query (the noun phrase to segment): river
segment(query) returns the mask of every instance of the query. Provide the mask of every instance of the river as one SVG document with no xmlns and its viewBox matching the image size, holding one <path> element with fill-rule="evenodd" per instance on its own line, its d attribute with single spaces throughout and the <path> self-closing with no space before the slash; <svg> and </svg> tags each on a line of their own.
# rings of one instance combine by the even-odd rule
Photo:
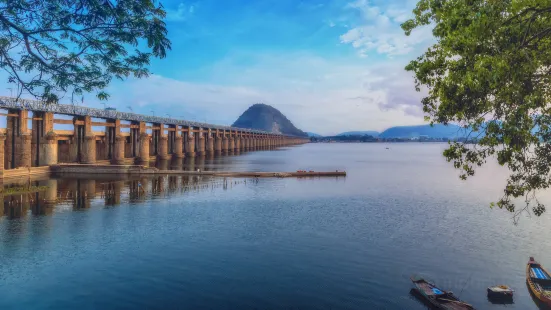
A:
<svg viewBox="0 0 551 310">
<path fill-rule="evenodd" d="M 530 255 L 551 269 L 551 244 L 548 240 L 550 215 L 546 214 L 540 218 L 523 216 L 515 226 L 509 212 L 488 207 L 502 192 L 507 171 L 493 163 L 479 170 L 475 177 L 465 182 L 458 180 L 458 172 L 440 155 L 446 144 L 401 143 L 391 144 L 307 144 L 306 145 L 192 162 L 188 169 L 211 169 L 243 171 L 347 170 L 347 178 L 228 179 L 164 176 L 148 179 L 112 179 L 100 176 L 43 180 L 38 182 L 40 194 L 6 196 L 0 219 L 0 309 L 411 309 L 427 309 L 410 293 L 410 275 L 423 275 L 480 309 L 537 309 L 525 285 L 524 269 Z M 516 290 L 513 305 L 490 304 L 486 297 L 486 286 L 506 283 Z M 551 203 L 548 193 L 540 198 Z"/>
</svg>

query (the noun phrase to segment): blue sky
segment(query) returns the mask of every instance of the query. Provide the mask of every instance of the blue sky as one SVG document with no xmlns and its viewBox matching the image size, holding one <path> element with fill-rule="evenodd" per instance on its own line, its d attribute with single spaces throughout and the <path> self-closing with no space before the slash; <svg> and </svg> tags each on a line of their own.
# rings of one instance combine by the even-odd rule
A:
<svg viewBox="0 0 551 310">
<path fill-rule="evenodd" d="M 430 29 L 420 29 L 407 38 L 398 25 L 409 17 L 416 1 L 412 0 L 329 0 L 325 1 L 269 0 L 244 1 L 232 0 L 203 0 L 193 1 L 163 0 L 163 5 L 167 11 L 167 24 L 173 47 L 166 59 L 154 59 L 150 68 L 153 74 L 149 79 L 116 81 L 108 88 L 111 95 L 108 104 L 120 110 L 162 115 L 229 125 L 249 106 L 257 102 L 267 103 L 279 109 L 298 127 L 306 131 L 329 134 L 352 130 L 382 130 L 393 125 L 407 125 L 423 123 L 419 94 L 415 92 L 411 75 L 403 70 L 408 61 L 420 55 L 432 42 Z M 104 107 L 92 94 L 85 98 L 85 106 Z"/>
</svg>

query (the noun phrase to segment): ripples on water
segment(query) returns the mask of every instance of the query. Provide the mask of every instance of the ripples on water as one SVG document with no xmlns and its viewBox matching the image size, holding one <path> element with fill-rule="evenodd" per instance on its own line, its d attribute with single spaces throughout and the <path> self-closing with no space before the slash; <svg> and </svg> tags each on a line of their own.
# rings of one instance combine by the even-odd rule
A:
<svg viewBox="0 0 551 310">
<path fill-rule="evenodd" d="M 506 171 L 494 166 L 484 168 L 469 182 L 459 182 L 456 171 L 440 156 L 445 144 L 407 144 L 313 144 L 276 151 L 256 152 L 235 156 L 160 164 L 182 169 L 210 169 L 244 171 L 348 170 L 348 178 L 298 179 L 228 179 L 164 176 L 152 178 L 114 180 L 106 177 L 87 177 L 39 181 L 36 185 L 48 187 L 39 193 L 28 195 L 6 195 L 0 219 L 0 309 L 121 309 L 150 308 L 207 309 L 425 309 L 423 305 L 409 295 L 411 274 L 422 274 L 481 309 L 537 309 L 524 284 L 524 267 L 530 254 L 551 268 L 548 217 L 524 219 L 515 227 L 508 213 L 488 208 L 489 203 L 500 196 Z M 502 283 L 515 287 L 515 304 L 503 306 L 488 303 L 485 290 L 487 286 Z M 551 201 L 547 194 L 542 200 Z"/>
</svg>

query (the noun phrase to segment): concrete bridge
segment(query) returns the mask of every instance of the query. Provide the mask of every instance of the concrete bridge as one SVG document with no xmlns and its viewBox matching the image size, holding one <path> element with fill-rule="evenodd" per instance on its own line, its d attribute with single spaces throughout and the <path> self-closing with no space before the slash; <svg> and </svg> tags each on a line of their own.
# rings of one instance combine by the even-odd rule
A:
<svg viewBox="0 0 551 310">
<path fill-rule="evenodd" d="M 0 108 L 8 111 L 0 114 L 7 117 L 6 128 L 0 128 L 0 151 L 0 173 L 2 177 L 12 169 L 50 166 L 60 163 L 109 164 L 119 164 L 136 163 L 147 166 L 151 161 L 175 158 L 236 154 L 241 152 L 275 148 L 283 146 L 305 143 L 309 140 L 303 137 L 290 136 L 255 130 L 208 124 L 168 118 L 60 104 L 46 104 L 39 101 L 0 97 Z M 54 129 L 54 124 L 61 124 L 73 129 L 59 130 Z M 73 118 L 58 119 L 55 115 L 65 115 Z"/>
</svg>

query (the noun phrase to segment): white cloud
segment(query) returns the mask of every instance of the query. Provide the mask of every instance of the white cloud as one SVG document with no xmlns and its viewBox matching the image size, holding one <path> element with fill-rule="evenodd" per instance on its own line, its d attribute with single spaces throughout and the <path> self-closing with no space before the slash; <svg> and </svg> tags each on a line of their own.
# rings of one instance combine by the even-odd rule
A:
<svg viewBox="0 0 551 310">
<path fill-rule="evenodd" d="M 315 56 L 294 54 L 282 56 L 257 56 L 255 66 L 244 69 L 233 62 L 231 58 L 209 67 L 209 76 L 218 77 L 209 84 L 194 83 L 167 78 L 155 75 L 148 79 L 130 80 L 121 85 L 114 85 L 110 88 L 112 105 L 123 108 L 132 102 L 135 111 L 150 114 L 149 110 L 155 110 L 156 115 L 168 114 L 177 117 L 219 124 L 230 124 L 250 105 L 260 102 L 272 105 L 281 111 L 299 128 L 323 134 L 331 134 L 349 130 L 382 130 L 394 125 L 419 124 L 423 122 L 421 112 L 420 101 L 421 95 L 415 92 L 412 79 L 403 69 L 404 64 L 388 63 L 360 66 L 356 63 L 332 62 Z"/>
<path fill-rule="evenodd" d="M 413 6 L 413 1 L 406 1 L 402 7 L 398 7 L 394 4 L 390 4 L 386 1 L 380 6 L 375 5 L 366 0 L 357 0 L 346 5 L 345 9 L 359 14 L 359 18 L 350 18 L 355 25 L 340 37 L 342 43 L 351 45 L 358 50 L 360 56 L 365 56 L 372 52 L 391 56 L 404 55 L 410 53 L 416 47 L 425 47 L 428 43 L 432 41 L 432 35 L 430 27 L 424 27 L 413 32 L 410 36 L 406 36 L 399 25 L 410 17 Z"/>
<path fill-rule="evenodd" d="M 165 8 L 167 14 L 166 19 L 166 20 L 171 21 L 184 21 L 186 20 L 194 13 L 195 9 L 194 5 L 187 5 L 183 3 L 179 3 L 177 8 L 175 9 Z"/>
</svg>

